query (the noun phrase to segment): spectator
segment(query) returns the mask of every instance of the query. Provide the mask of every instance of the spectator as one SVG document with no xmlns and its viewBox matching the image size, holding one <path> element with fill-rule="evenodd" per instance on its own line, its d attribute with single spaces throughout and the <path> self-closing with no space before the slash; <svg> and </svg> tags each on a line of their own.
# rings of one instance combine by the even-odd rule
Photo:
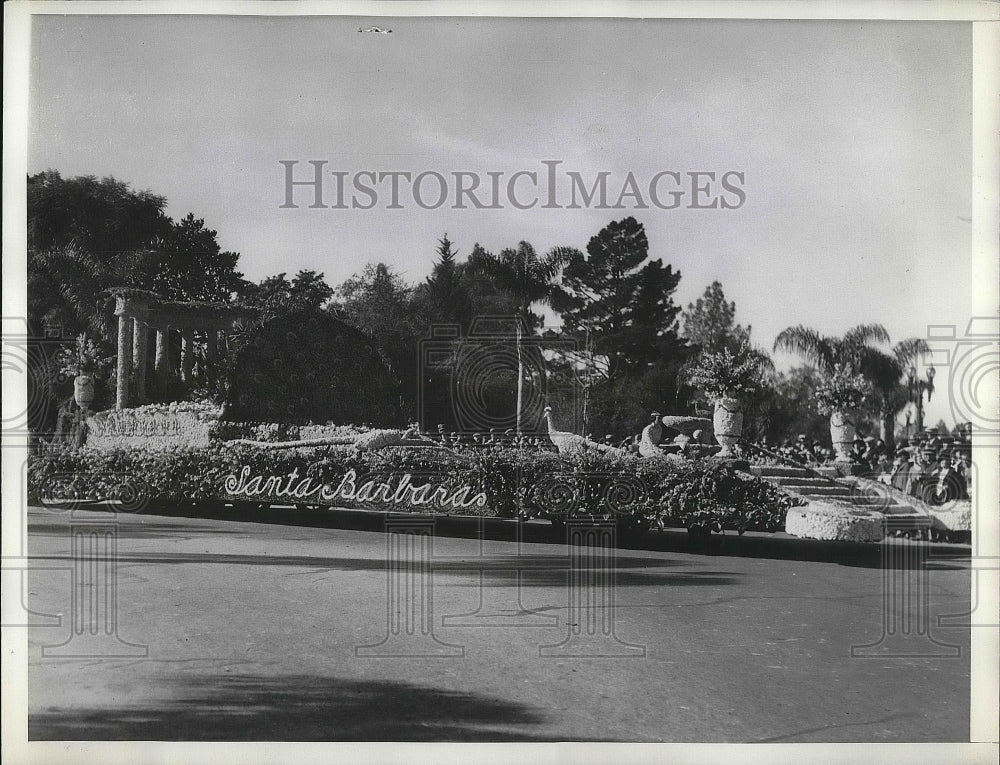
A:
<svg viewBox="0 0 1000 765">
<path fill-rule="evenodd" d="M 870 468 L 870 467 L 865 459 L 866 447 L 865 442 L 861 437 L 856 437 L 853 443 L 852 449 L 849 454 L 851 462 L 862 467 Z"/>
<path fill-rule="evenodd" d="M 971 454 L 965 451 L 959 452 L 959 464 L 957 470 L 963 479 L 962 484 L 964 490 L 963 495 L 963 499 L 967 499 L 971 497 L 972 489 L 973 472 L 971 466 Z"/>
<path fill-rule="evenodd" d="M 932 471 L 930 476 L 933 483 L 933 491 L 931 495 L 932 504 L 942 505 L 960 498 L 962 493 L 962 480 L 957 471 L 952 465 L 950 457 L 946 454 L 942 454 L 939 459 L 937 468 Z"/>
<path fill-rule="evenodd" d="M 816 453 L 817 446 L 802 433 L 797 440 L 795 457 L 796 461 L 806 465 L 817 463 L 822 459 Z"/>
<path fill-rule="evenodd" d="M 883 449 L 878 449 L 873 456 L 874 462 L 871 463 L 872 467 L 872 472 L 877 475 L 887 472 L 891 464 L 891 460 L 889 454 Z"/>
<path fill-rule="evenodd" d="M 884 441 L 880 439 L 869 437 L 866 440 L 866 449 L 864 458 L 873 472 L 877 474 L 883 472 L 889 463 Z"/>
<path fill-rule="evenodd" d="M 906 493 L 924 501 L 930 501 L 933 488 L 930 475 L 931 471 L 930 461 L 935 457 L 933 451 L 922 449 L 913 451 L 913 459 L 908 476 L 908 482 Z"/>
<path fill-rule="evenodd" d="M 909 483 L 909 473 L 911 465 L 909 458 L 910 447 L 905 447 L 905 449 L 899 451 L 894 459 L 889 484 L 894 488 L 902 492 L 906 493 Z"/>
</svg>

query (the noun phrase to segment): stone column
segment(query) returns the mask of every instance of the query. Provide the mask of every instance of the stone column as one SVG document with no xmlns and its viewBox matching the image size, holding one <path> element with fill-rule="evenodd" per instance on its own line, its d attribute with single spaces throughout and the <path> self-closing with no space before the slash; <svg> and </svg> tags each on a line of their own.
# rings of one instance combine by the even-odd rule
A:
<svg viewBox="0 0 1000 765">
<path fill-rule="evenodd" d="M 194 360 L 193 330 L 185 328 L 182 332 L 181 363 L 181 377 L 184 382 L 191 382 Z"/>
<path fill-rule="evenodd" d="M 145 379 L 147 359 L 147 325 L 144 317 L 136 315 L 133 319 L 133 358 L 135 381 L 134 387 L 135 397 L 135 404 L 140 405 L 145 403 L 146 395 Z"/>
<path fill-rule="evenodd" d="M 130 385 L 132 373 L 133 351 L 132 347 L 133 337 L 131 317 L 125 313 L 126 307 L 120 299 L 117 311 L 118 318 L 117 361 L 116 410 L 128 407 L 130 402 Z"/>
<path fill-rule="evenodd" d="M 169 347 L 169 326 L 156 328 L 156 343 L 155 350 L 154 369 L 158 377 L 162 379 L 166 378 L 169 374 L 170 370 Z"/>
<path fill-rule="evenodd" d="M 206 340 L 207 344 L 206 351 L 206 358 L 208 363 L 214 362 L 218 356 L 218 331 L 214 329 L 210 329 L 206 334 Z"/>
</svg>

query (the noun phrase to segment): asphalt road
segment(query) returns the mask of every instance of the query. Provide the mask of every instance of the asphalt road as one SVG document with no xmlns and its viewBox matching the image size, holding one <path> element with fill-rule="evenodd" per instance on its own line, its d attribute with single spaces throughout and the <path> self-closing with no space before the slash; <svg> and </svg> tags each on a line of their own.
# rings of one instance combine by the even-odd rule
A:
<svg viewBox="0 0 1000 765">
<path fill-rule="evenodd" d="M 855 554 L 844 548 L 732 540 L 700 548 L 681 535 L 659 537 L 618 549 L 561 544 L 548 528 L 529 526 L 525 541 L 516 542 L 516 524 L 492 524 L 482 536 L 475 522 L 448 522 L 433 530 L 425 519 L 385 534 L 382 518 L 327 513 L 317 525 L 290 525 L 164 515 L 127 515 L 31 508 L 28 527 L 31 567 L 23 595 L 36 623 L 29 631 L 29 739 L 804 742 L 969 740 L 969 630 L 937 625 L 937 616 L 965 611 L 969 596 L 968 558 L 959 548 L 932 545 L 925 570 L 911 568 L 914 546 L 895 548 L 888 571 L 875 547 Z M 103 607 L 106 593 L 117 594 L 117 611 Z"/>
</svg>

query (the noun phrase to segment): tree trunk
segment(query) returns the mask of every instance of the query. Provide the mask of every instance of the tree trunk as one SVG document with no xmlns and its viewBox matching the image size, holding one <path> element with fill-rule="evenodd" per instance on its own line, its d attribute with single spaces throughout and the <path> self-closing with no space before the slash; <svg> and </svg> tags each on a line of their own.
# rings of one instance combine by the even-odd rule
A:
<svg viewBox="0 0 1000 765">
<path fill-rule="evenodd" d="M 545 358 L 541 347 L 536 347 L 535 352 L 537 355 L 538 381 L 538 394 L 543 405 L 547 402 L 548 392 L 547 373 L 545 363 Z M 536 432 L 539 425 L 538 421 L 531 421 L 532 432 Z"/>
<path fill-rule="evenodd" d="M 895 413 L 891 412 L 883 412 L 882 417 L 881 430 L 880 437 L 884 442 L 888 452 L 895 452 L 895 439 L 894 435 L 895 421 Z"/>
<path fill-rule="evenodd" d="M 517 435 L 521 435 L 521 420 L 523 393 L 523 378 L 524 374 L 521 343 L 521 334 L 520 319 L 518 319 L 516 325 L 516 348 L 518 368 L 517 385 L 516 417 L 515 428 Z"/>
</svg>

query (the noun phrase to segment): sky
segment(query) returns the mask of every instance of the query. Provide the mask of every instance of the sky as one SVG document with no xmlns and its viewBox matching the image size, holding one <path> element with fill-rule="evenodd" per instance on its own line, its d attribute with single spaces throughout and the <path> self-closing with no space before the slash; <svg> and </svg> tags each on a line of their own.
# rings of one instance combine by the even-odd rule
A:
<svg viewBox="0 0 1000 765">
<path fill-rule="evenodd" d="M 685 306 L 718 279 L 756 343 L 769 349 L 780 329 L 800 323 L 834 335 L 862 322 L 882 322 L 894 340 L 926 335 L 927 326 L 968 322 L 971 284 L 971 24 L 956 22 L 607 20 L 362 18 L 34 16 L 32 32 L 28 170 L 116 177 L 167 197 L 169 214 L 178 219 L 192 211 L 218 233 L 222 248 L 241 252 L 240 267 L 249 279 L 313 268 L 336 285 L 372 262 L 385 261 L 413 283 L 428 275 L 438 240 L 446 232 L 464 257 L 476 242 L 495 252 L 527 239 L 540 252 L 559 245 L 581 248 L 608 222 L 631 215 L 644 224 L 653 258 L 661 258 L 683 274 L 674 300 Z M 630 171 L 643 187 L 658 172 L 742 172 L 744 200 L 736 209 L 689 209 L 690 194 L 677 209 L 633 209 L 558 208 L 453 209 L 452 199 L 438 209 L 423 209 L 405 192 L 401 209 L 387 209 L 386 187 L 374 209 L 311 209 L 312 191 L 295 189 L 299 209 L 282 209 L 286 193 L 284 161 L 296 160 L 296 180 L 311 177 L 310 160 L 325 161 L 324 170 L 346 172 L 479 173 L 545 172 L 545 159 L 590 181 L 607 171 L 613 199 Z M 941 394 L 927 407 L 927 420 L 951 419 Z M 329 174 L 323 188 L 326 203 L 335 185 Z M 358 33 L 373 24 L 393 34 Z"/>
</svg>

